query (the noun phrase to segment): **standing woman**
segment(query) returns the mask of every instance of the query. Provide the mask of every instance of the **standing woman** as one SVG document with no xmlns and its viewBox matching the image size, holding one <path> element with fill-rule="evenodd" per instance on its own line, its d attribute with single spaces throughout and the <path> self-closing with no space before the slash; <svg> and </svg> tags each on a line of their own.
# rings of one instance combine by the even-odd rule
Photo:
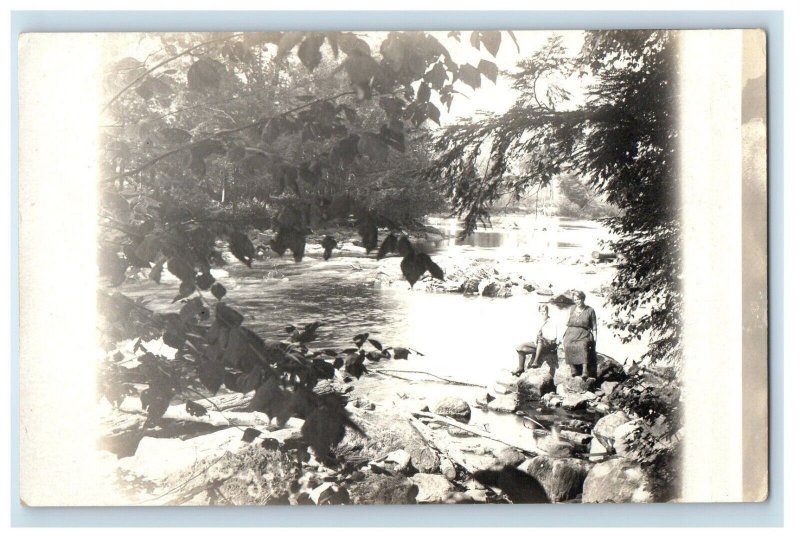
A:
<svg viewBox="0 0 800 538">
<path fill-rule="evenodd" d="M 573 296 L 576 305 L 570 308 L 566 331 L 563 337 L 564 350 L 566 363 L 570 365 L 573 376 L 581 376 L 585 379 L 589 377 L 596 377 L 597 365 L 596 346 L 598 329 L 595 310 L 585 304 L 585 294 L 581 291 L 574 291 Z"/>
</svg>

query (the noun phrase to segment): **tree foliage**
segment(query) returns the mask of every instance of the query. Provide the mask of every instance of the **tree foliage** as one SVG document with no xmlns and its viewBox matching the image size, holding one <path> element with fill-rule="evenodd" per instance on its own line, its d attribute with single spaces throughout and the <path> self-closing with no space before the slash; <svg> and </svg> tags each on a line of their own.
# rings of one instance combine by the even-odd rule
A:
<svg viewBox="0 0 800 538">
<path fill-rule="evenodd" d="M 675 50 L 673 33 L 664 31 L 587 31 L 581 52 L 571 57 L 558 37 L 552 37 L 540 51 L 519 64 L 519 71 L 510 75 L 520 96 L 509 112 L 447 127 L 433 145 L 437 156 L 424 175 L 445 191 L 457 213 L 465 219 L 465 234 L 489 218 L 490 204 L 510 192 L 521 196 L 534 185 L 547 186 L 558 174 L 573 174 L 586 178 L 589 185 L 620 211 L 618 215 L 604 219 L 616 238 L 609 245 L 620 257 L 609 300 L 615 313 L 611 326 L 622 334 L 624 340 L 650 336 L 649 356 L 654 359 L 677 360 L 681 355 L 680 332 L 681 300 L 679 277 L 679 227 L 677 205 L 675 98 Z M 563 83 L 570 76 L 583 76 L 586 100 L 573 103 Z M 521 163 L 527 164 L 519 174 Z"/>
<path fill-rule="evenodd" d="M 392 349 L 365 335 L 357 335 L 353 349 L 312 351 L 305 345 L 314 340 L 316 325 L 290 329 L 286 341 L 267 342 L 244 324 L 244 317 L 227 302 L 227 288 L 212 275 L 211 266 L 220 259 L 216 241 L 226 240 L 233 256 L 250 267 L 257 252 L 246 231 L 250 225 L 274 230 L 270 247 L 280 254 L 290 250 L 296 261 L 303 260 L 309 229 L 355 215 L 368 252 L 377 247 L 377 225 L 399 231 L 416 217 L 412 203 L 435 199 L 432 189 L 420 187 L 415 170 L 427 161 L 424 124 L 440 120 L 440 106 L 449 107 L 461 86 L 479 87 L 483 76 L 494 81 L 498 68 L 486 58 L 477 66 L 455 64 L 443 43 L 425 32 L 390 32 L 379 43 L 350 32 L 271 32 L 267 33 L 174 34 L 142 35 L 156 49 L 147 59 L 115 58 L 104 77 L 109 98 L 103 111 L 109 123 L 103 127 L 101 165 L 103 173 L 99 210 L 98 263 L 104 286 L 122 286 L 129 267 L 149 269 L 151 279 L 160 284 L 165 269 L 180 281 L 173 303 L 180 305 L 179 313 L 158 314 L 118 293 L 103 289 L 98 297 L 104 343 L 136 337 L 140 364 L 132 373 L 112 363 L 103 369 L 103 393 L 115 405 L 131 392 L 133 380 L 149 385 L 139 396 L 149 424 L 156 423 L 174 400 L 188 391 L 213 394 L 222 388 L 255 395 L 250 406 L 282 423 L 294 416 L 304 418 L 303 441 L 322 457 L 343 438 L 346 427 L 357 429 L 347 416 L 341 396 L 314 392 L 319 380 L 332 378 L 338 369 L 355 379 L 367 372 L 366 362 L 390 358 Z M 501 39 L 500 32 L 475 32 L 475 46 L 496 55 Z M 172 359 L 148 352 L 145 343 L 159 337 L 177 351 Z M 441 269 L 426 256 L 413 258 L 415 279 L 426 270 L 441 277 Z M 203 414 L 201 403 L 186 401 L 187 412 Z M 328 236 L 322 241 L 327 257 L 335 246 Z M 405 204 L 392 204 L 392 196 L 407 199 Z M 244 437 L 255 438 L 259 432 L 247 431 Z"/>
</svg>

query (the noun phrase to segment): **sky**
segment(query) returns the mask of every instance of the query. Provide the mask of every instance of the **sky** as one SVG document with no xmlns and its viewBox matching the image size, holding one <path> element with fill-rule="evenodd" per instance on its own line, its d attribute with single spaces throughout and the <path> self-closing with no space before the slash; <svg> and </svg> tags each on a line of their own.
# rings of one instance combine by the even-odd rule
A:
<svg viewBox="0 0 800 538">
<path fill-rule="evenodd" d="M 519 45 L 519 52 L 507 32 L 503 32 L 501 46 L 495 59 L 482 46 L 480 52 L 468 43 L 470 32 L 462 32 L 461 44 L 452 38 L 447 38 L 447 32 L 432 32 L 449 50 L 454 61 L 459 64 L 468 63 L 475 65 L 482 59 L 493 61 L 497 64 L 499 71 L 514 71 L 518 62 L 528 57 L 542 47 L 551 35 L 560 35 L 569 54 L 578 53 L 583 45 L 583 31 L 518 31 L 514 33 Z M 482 110 L 498 113 L 508 110 L 516 98 L 516 94 L 507 78 L 499 76 L 496 85 L 482 77 L 482 83 L 479 89 L 473 91 L 462 84 L 458 85 L 467 97 L 457 95 L 449 112 L 442 109 L 442 124 L 450 123 L 461 117 L 468 117 Z M 564 87 L 576 97 L 580 95 L 580 83 L 576 80 L 572 79 L 564 82 Z"/>
</svg>

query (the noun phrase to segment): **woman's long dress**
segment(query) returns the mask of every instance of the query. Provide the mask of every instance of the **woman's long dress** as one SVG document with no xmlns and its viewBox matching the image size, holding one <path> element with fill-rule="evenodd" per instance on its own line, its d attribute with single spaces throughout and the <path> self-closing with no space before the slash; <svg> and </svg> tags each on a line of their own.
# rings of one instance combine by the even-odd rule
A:
<svg viewBox="0 0 800 538">
<path fill-rule="evenodd" d="M 595 327 L 596 319 L 593 308 L 587 306 L 581 312 L 577 312 L 575 307 L 571 308 L 563 341 L 564 345 L 565 357 L 567 364 L 576 365 L 581 365 L 585 364 L 592 365 L 596 364 L 596 354 L 594 338 L 592 331 Z"/>
</svg>

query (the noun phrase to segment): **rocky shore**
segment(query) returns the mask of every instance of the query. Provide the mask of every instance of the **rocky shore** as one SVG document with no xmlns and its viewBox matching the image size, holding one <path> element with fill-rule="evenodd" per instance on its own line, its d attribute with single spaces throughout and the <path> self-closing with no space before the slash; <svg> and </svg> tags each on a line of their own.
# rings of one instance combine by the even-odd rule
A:
<svg viewBox="0 0 800 538">
<path fill-rule="evenodd" d="M 632 433 L 643 426 L 642 418 L 610 407 L 608 398 L 627 376 L 622 366 L 609 357 L 600 356 L 597 379 L 572 378 L 564 365 L 554 371 L 549 365 L 525 371 L 518 378 L 504 371 L 486 388 L 420 377 L 423 372 L 378 368 L 352 384 L 339 379 L 320 382 L 315 391 L 336 391 L 349 398 L 348 410 L 366 436 L 350 431 L 334 451 L 339 465 L 330 466 L 295 448 L 303 421 L 295 418 L 278 430 L 265 414 L 244 411 L 251 395 L 223 394 L 201 401 L 210 410 L 207 416 L 193 417 L 179 403 L 169 407 L 159 428 L 145 432 L 141 429 L 144 417 L 136 397 L 127 397 L 118 408 L 104 408 L 102 448 L 119 456 L 114 465 L 128 499 L 147 504 L 209 504 L 343 504 L 561 502 L 649 502 L 655 497 L 645 472 L 629 451 Z M 513 437 L 470 420 L 475 413 L 522 414 L 531 427 L 526 437 Z M 251 426 L 263 433 L 250 440 L 242 433 Z M 437 398 L 430 398 L 430 383 L 438 383 Z M 386 377 L 400 377 L 405 383 L 386 383 Z M 546 410 L 563 410 L 545 421 Z M 173 492 L 175 483 L 186 485 Z"/>
</svg>

